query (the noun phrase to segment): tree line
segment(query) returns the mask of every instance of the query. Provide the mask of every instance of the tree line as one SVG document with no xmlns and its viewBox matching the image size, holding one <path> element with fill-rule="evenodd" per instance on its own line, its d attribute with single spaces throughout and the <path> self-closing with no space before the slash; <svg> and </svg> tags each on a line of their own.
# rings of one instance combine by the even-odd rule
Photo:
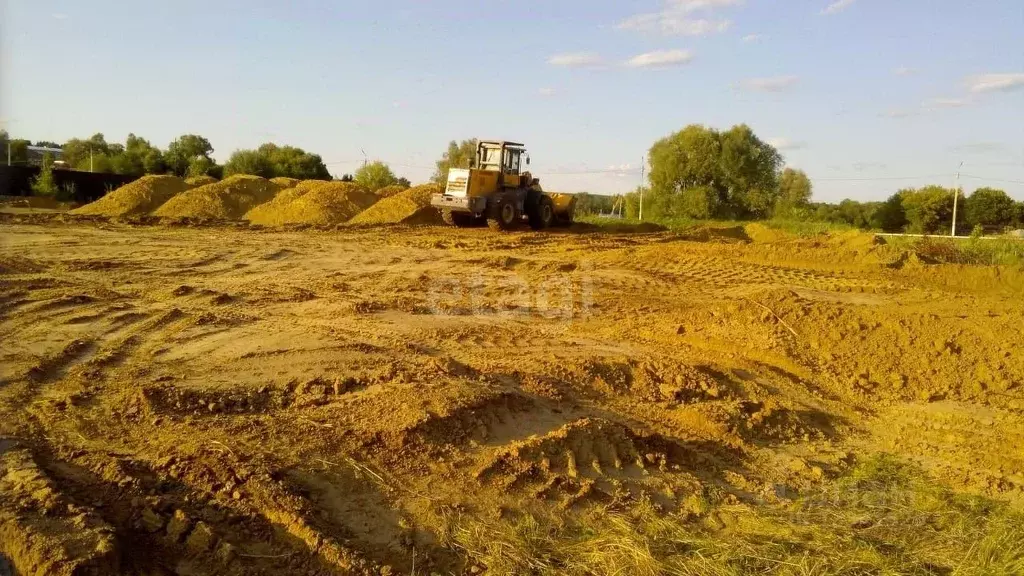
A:
<svg viewBox="0 0 1024 576">
<path fill-rule="evenodd" d="M 271 143 L 264 144 L 254 150 L 236 150 L 222 166 L 211 157 L 214 149 L 208 138 L 193 134 L 185 134 L 170 142 L 164 150 L 143 138 L 130 133 L 123 144 L 108 142 L 101 132 L 87 138 L 73 138 L 62 144 L 46 141 L 37 141 L 34 145 L 61 149 L 61 159 L 65 167 L 74 170 L 141 176 L 147 174 L 171 174 L 183 177 L 209 176 L 220 178 L 234 174 L 252 174 L 267 177 L 283 177 L 330 180 L 332 176 L 320 156 L 292 146 L 281 146 Z M 6 154 L 9 148 L 11 164 L 27 164 L 29 160 L 28 146 L 33 145 L 29 140 L 11 138 L 6 131 L 0 129 L 0 154 Z"/>
<path fill-rule="evenodd" d="M 933 234 L 947 232 L 952 224 L 954 189 L 937 186 L 898 190 L 883 202 L 860 202 L 848 199 L 837 204 L 812 202 L 812 183 L 803 171 L 783 166 L 783 157 L 773 146 L 757 137 L 748 126 L 741 124 L 724 131 L 700 125 L 691 125 L 655 142 L 649 152 L 650 173 L 646 186 L 625 195 L 626 217 L 638 218 L 642 191 L 644 217 L 660 221 L 717 219 L 722 220 L 775 219 L 840 223 L 861 228 L 897 232 Z M 967 232 L 978 226 L 988 232 L 1000 232 L 1006 228 L 1024 226 L 1024 203 L 1016 202 L 1002 190 L 985 187 L 959 198 L 958 229 Z"/>
</svg>

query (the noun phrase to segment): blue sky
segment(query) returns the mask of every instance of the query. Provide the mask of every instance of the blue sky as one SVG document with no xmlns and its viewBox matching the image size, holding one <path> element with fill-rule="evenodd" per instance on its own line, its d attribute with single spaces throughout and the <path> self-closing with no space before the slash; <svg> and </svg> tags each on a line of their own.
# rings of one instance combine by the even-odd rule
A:
<svg viewBox="0 0 1024 576">
<path fill-rule="evenodd" d="M 531 151 L 533 170 L 550 190 L 620 192 L 639 184 L 641 159 L 653 141 L 692 122 L 724 128 L 743 121 L 780 148 L 789 165 L 806 170 L 814 182 L 816 200 L 881 199 L 900 187 L 936 183 L 950 185 L 962 160 L 965 190 L 992 184 L 1024 200 L 1024 3 L 1019 0 L 521 0 L 517 2 L 377 0 L 373 2 L 186 0 L 171 2 L 1 0 L 0 119 L 13 136 L 60 141 L 99 132 L 119 142 L 131 131 L 163 147 L 181 133 L 199 133 L 211 139 L 218 160 L 266 141 L 293 144 L 322 155 L 334 173 L 350 172 L 362 162 L 362 150 L 417 182 L 429 177 L 434 162 L 449 140 L 476 136 L 524 141 Z"/>
</svg>

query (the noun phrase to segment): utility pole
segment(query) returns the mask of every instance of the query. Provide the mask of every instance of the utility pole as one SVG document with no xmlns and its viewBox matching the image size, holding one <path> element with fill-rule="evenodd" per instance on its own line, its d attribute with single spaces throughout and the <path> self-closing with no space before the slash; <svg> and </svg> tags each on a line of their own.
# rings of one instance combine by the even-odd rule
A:
<svg viewBox="0 0 1024 576">
<path fill-rule="evenodd" d="M 951 236 L 955 237 L 956 233 L 957 215 L 958 205 L 959 187 L 960 171 L 964 163 L 961 161 L 957 169 L 955 176 L 954 197 L 953 214 L 951 230 Z"/>
<path fill-rule="evenodd" d="M 361 152 L 364 157 L 364 161 L 363 166 L 365 168 L 367 166 L 368 160 L 365 150 L 361 149 Z"/>
<path fill-rule="evenodd" d="M 94 172 L 93 153 L 92 147 L 90 144 L 90 172 Z"/>
<path fill-rule="evenodd" d="M 640 190 L 639 213 L 639 220 L 643 221 L 642 220 L 643 216 L 643 205 L 644 183 L 645 167 L 646 159 L 644 155 L 641 162 L 641 177 Z"/>
</svg>

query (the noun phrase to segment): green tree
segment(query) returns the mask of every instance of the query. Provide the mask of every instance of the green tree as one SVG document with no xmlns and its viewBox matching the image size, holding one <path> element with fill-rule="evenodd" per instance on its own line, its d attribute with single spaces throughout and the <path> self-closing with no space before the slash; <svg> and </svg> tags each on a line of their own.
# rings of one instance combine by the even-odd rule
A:
<svg viewBox="0 0 1024 576">
<path fill-rule="evenodd" d="M 310 179 L 331 180 L 331 174 L 319 155 L 309 153 L 300 148 L 289 146 L 278 146 L 272 143 L 266 143 L 259 147 L 258 152 L 265 158 L 270 170 L 270 174 L 274 177 L 288 177 L 302 179 Z"/>
<path fill-rule="evenodd" d="M 267 157 L 259 151 L 255 150 L 236 150 L 224 165 L 224 176 L 230 176 L 236 174 L 247 174 L 270 178 L 275 176 L 273 168 Z"/>
<path fill-rule="evenodd" d="M 779 197 L 775 207 L 775 214 L 783 216 L 793 215 L 795 211 L 809 206 L 812 193 L 812 184 L 805 172 L 787 167 L 782 173 L 779 179 Z"/>
<path fill-rule="evenodd" d="M 51 141 L 39 140 L 34 145 L 38 147 L 57 148 L 61 148 L 61 145 Z"/>
<path fill-rule="evenodd" d="M 451 167 L 460 168 L 468 168 L 474 160 L 478 143 L 477 139 L 468 139 L 460 142 L 452 141 L 449 143 L 448 148 L 436 163 L 436 169 L 432 179 L 433 182 L 440 184 L 446 183 L 448 178 L 448 172 Z"/>
<path fill-rule="evenodd" d="M 144 174 L 161 174 L 165 169 L 162 152 L 148 141 L 133 134 L 128 134 L 125 145 L 113 144 L 109 146 L 110 163 L 114 173 L 140 176 Z"/>
<path fill-rule="evenodd" d="M 899 191 L 902 198 L 902 204 L 905 211 L 908 224 L 907 231 L 912 233 L 931 234 L 941 233 L 947 230 L 951 224 L 952 220 L 953 190 L 939 186 L 932 185 L 917 189 L 910 189 Z"/>
<path fill-rule="evenodd" d="M 374 161 L 359 168 L 354 175 L 354 182 L 371 191 L 375 192 L 383 187 L 392 185 L 396 183 L 398 179 L 387 164 L 381 161 Z"/>
<path fill-rule="evenodd" d="M 1016 204 L 1004 191 L 987 187 L 977 189 L 968 197 L 964 201 L 964 207 L 966 222 L 971 227 L 980 226 L 992 228 L 1001 228 L 1012 225 L 1016 216 Z"/>
<path fill-rule="evenodd" d="M 190 178 L 202 176 L 212 176 L 217 177 L 212 173 L 217 166 L 213 160 L 204 156 L 197 156 L 190 162 L 186 171 L 185 177 Z"/>
<path fill-rule="evenodd" d="M 58 187 L 55 181 L 52 168 L 53 160 L 50 153 L 45 153 L 43 157 L 40 173 L 32 182 L 31 189 L 34 195 L 39 196 L 56 197 L 59 191 Z"/>
<path fill-rule="evenodd" d="M 214 164 L 210 156 L 214 150 L 208 139 L 194 134 L 185 134 L 170 143 L 164 156 L 168 170 L 179 176 L 196 175 L 200 170 L 204 174 Z M 193 169 L 193 164 L 197 165 Z"/>
<path fill-rule="evenodd" d="M 62 159 L 68 166 L 75 170 L 101 172 L 113 172 L 113 164 L 110 159 L 111 147 L 106 141 L 103 133 L 97 133 L 87 139 L 72 138 L 63 145 Z"/>
<path fill-rule="evenodd" d="M 871 228 L 880 229 L 887 232 L 902 232 L 908 224 L 907 216 L 903 203 L 903 196 L 898 192 L 891 196 L 877 208 L 870 220 Z"/>
<path fill-rule="evenodd" d="M 783 161 L 782 157 L 774 147 L 758 138 L 746 124 L 740 124 L 721 134 L 721 172 L 727 191 L 727 202 L 736 216 L 761 218 L 766 217 L 775 205 L 779 195 L 779 174 Z"/>
</svg>

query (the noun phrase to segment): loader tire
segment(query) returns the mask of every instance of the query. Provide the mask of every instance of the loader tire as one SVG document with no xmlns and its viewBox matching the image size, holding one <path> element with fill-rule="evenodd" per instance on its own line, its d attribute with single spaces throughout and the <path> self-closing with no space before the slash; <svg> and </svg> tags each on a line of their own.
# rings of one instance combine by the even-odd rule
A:
<svg viewBox="0 0 1024 576">
<path fill-rule="evenodd" d="M 446 209 L 441 211 L 441 218 L 444 223 L 449 226 L 457 226 L 455 220 L 455 216 L 451 210 Z"/>
<path fill-rule="evenodd" d="M 555 219 L 554 208 L 553 203 L 549 197 L 542 195 L 528 213 L 529 224 L 533 230 L 540 230 L 553 226 Z"/>
<path fill-rule="evenodd" d="M 476 218 L 471 214 L 454 212 L 450 210 L 443 210 L 441 215 L 444 223 L 450 226 L 465 228 L 473 227 L 475 224 Z"/>
<path fill-rule="evenodd" d="M 488 215 L 487 222 L 489 229 L 496 231 L 507 231 L 514 227 L 519 216 L 518 212 L 512 199 L 506 198 L 502 198 L 497 200 Z"/>
</svg>

